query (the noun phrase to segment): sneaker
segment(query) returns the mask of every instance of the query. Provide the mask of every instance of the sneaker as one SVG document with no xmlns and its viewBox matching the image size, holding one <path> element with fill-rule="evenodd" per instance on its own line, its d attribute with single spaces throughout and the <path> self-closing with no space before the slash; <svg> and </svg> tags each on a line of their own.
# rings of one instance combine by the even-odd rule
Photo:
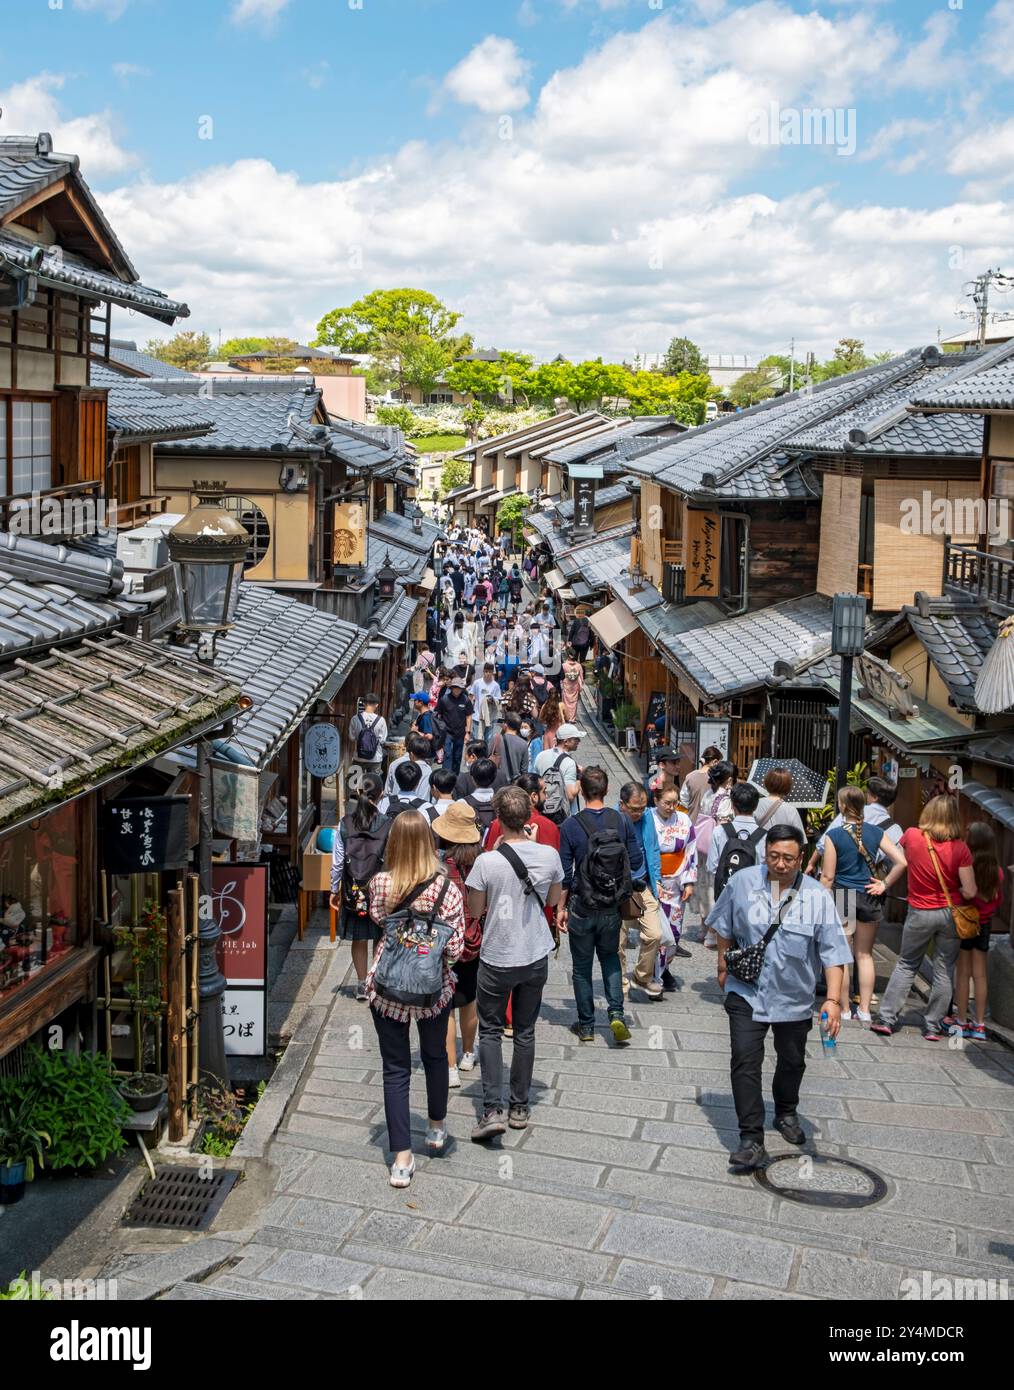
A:
<svg viewBox="0 0 1014 1390">
<path fill-rule="evenodd" d="M 924 1040 L 933 1042 L 943 1040 L 943 1033 L 928 1025 L 924 1029 L 922 1035 Z"/>
<path fill-rule="evenodd" d="M 652 980 L 649 984 L 641 986 L 635 983 L 635 987 L 643 992 L 651 1000 L 656 1001 L 662 999 L 664 995 L 664 991 L 661 985 Z"/>
<path fill-rule="evenodd" d="M 580 1042 L 594 1042 L 594 1032 L 592 1027 L 575 1022 L 570 1025 L 570 1031 L 577 1036 Z"/>
<path fill-rule="evenodd" d="M 868 1012 L 864 1013 L 861 1009 L 855 1008 L 853 1015 L 853 1019 L 861 1023 L 868 1027 L 872 1022 L 872 1014 Z"/>
<path fill-rule="evenodd" d="M 476 1068 L 476 1052 L 464 1052 L 461 1057 L 458 1067 L 459 1071 L 470 1071 Z"/>
<path fill-rule="evenodd" d="M 506 1133 L 507 1126 L 502 1108 L 485 1112 L 480 1120 L 471 1131 L 471 1142 L 481 1142 L 485 1140 Z"/>
<path fill-rule="evenodd" d="M 365 979 L 357 983 L 355 994 L 355 1000 L 358 1002 L 366 1002 L 367 998 L 367 989 Z"/>
<path fill-rule="evenodd" d="M 941 1019 L 942 1026 L 945 1028 L 957 1027 L 963 1029 L 966 1025 L 964 1021 L 959 1018 L 955 1013 L 949 1013 Z"/>
<path fill-rule="evenodd" d="M 409 1164 L 406 1168 L 392 1162 L 390 1173 L 390 1186 L 397 1188 L 407 1188 L 410 1184 L 415 1171 L 415 1159 L 414 1154 Z"/>
<path fill-rule="evenodd" d="M 887 1023 L 878 1015 L 872 1022 L 870 1026 L 870 1031 L 881 1036 L 891 1037 L 898 1029 L 899 1025 Z"/>
<path fill-rule="evenodd" d="M 523 1129 L 528 1126 L 530 1118 L 530 1108 L 526 1105 L 513 1104 L 509 1107 L 508 1122 L 508 1126 L 513 1129 Z"/>
<path fill-rule="evenodd" d="M 430 1152 L 435 1154 L 443 1152 L 447 1141 L 447 1129 L 430 1125 L 425 1132 L 425 1143 Z"/>
<path fill-rule="evenodd" d="M 679 990 L 680 987 L 678 982 L 668 969 L 662 972 L 661 982 L 663 990 L 667 992 L 673 992 Z"/>
<path fill-rule="evenodd" d="M 718 947 L 718 940 L 717 933 L 714 929 L 708 928 L 706 934 L 704 943 L 706 948 L 710 950 L 717 951 Z"/>
<path fill-rule="evenodd" d="M 738 1150 L 729 1155 L 729 1167 L 742 1170 L 750 1170 L 765 1166 L 770 1159 L 763 1143 L 750 1143 L 744 1145 Z"/>
<path fill-rule="evenodd" d="M 460 1078 L 458 1066 L 449 1066 L 449 1080 L 448 1082 L 449 1088 L 460 1088 L 462 1084 Z"/>
<path fill-rule="evenodd" d="M 631 1032 L 622 1017 L 610 1020 L 610 1028 L 614 1038 L 617 1043 L 625 1043 L 629 1041 L 631 1037 Z"/>
<path fill-rule="evenodd" d="M 674 957 L 691 958 L 692 954 L 691 951 L 678 943 L 674 948 L 668 948 L 666 953 Z"/>
<path fill-rule="evenodd" d="M 984 1023 L 975 1022 L 970 1020 L 965 1026 L 963 1030 L 963 1036 L 968 1039 L 980 1041 L 986 1041 L 987 1037 Z"/>
<path fill-rule="evenodd" d="M 787 1143 L 796 1146 L 801 1146 L 805 1144 L 805 1134 L 796 1115 L 776 1116 L 774 1120 L 774 1128 L 780 1133 Z"/>
</svg>

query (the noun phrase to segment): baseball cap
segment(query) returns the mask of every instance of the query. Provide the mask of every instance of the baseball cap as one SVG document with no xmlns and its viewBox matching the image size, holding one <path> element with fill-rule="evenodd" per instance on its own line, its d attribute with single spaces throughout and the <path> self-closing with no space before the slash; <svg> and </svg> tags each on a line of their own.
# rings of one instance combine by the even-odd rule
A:
<svg viewBox="0 0 1014 1390">
<path fill-rule="evenodd" d="M 556 732 L 557 741 L 560 742 L 571 739 L 583 739 L 586 735 L 586 731 L 571 723 L 565 723 L 560 725 Z"/>
<path fill-rule="evenodd" d="M 681 760 L 678 752 L 671 747 L 664 747 L 656 752 L 656 762 L 669 761 L 674 761 L 678 762 Z"/>
<path fill-rule="evenodd" d="M 545 676 L 545 669 L 543 665 L 539 663 L 537 663 L 530 668 L 532 673 L 541 676 Z"/>
<path fill-rule="evenodd" d="M 449 683 L 451 687 L 459 686 L 463 688 L 466 683 L 465 677 L 456 672 L 451 675 Z"/>
<path fill-rule="evenodd" d="M 413 692 L 412 700 L 422 703 L 423 702 L 429 703 L 429 695 L 424 691 Z"/>
</svg>

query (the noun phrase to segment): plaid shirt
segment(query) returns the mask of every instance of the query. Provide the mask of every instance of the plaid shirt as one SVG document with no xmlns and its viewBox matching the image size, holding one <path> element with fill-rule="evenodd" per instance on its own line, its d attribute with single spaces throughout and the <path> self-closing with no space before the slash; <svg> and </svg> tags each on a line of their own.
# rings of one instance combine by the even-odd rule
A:
<svg viewBox="0 0 1014 1390">
<path fill-rule="evenodd" d="M 465 935 L 465 914 L 461 891 L 452 883 L 448 884 L 441 908 L 441 917 L 454 929 L 444 951 L 443 988 L 438 1003 L 428 1008 L 420 1008 L 380 998 L 374 989 L 374 976 L 384 950 L 384 939 L 382 935 L 365 982 L 367 1001 L 377 1012 L 394 1021 L 404 1022 L 435 1017 L 447 1007 L 455 991 L 456 981 L 450 966 L 461 957 Z M 370 884 L 370 915 L 380 926 L 396 904 L 390 901 L 391 875 L 386 872 L 376 874 Z M 422 912 L 432 909 L 446 880 L 441 874 L 429 888 L 415 899 L 412 907 Z"/>
</svg>

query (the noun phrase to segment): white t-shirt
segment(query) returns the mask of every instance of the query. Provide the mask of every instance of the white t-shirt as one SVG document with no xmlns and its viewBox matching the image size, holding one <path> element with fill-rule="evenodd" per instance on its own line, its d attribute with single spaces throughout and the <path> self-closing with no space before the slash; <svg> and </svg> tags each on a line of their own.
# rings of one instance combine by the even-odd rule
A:
<svg viewBox="0 0 1014 1390">
<path fill-rule="evenodd" d="M 383 745 L 388 737 L 388 729 L 385 719 L 375 712 L 356 713 L 349 722 L 349 735 L 353 758 L 356 757 L 356 746 L 361 729 L 367 728 L 374 731 L 377 741 L 377 748 L 373 758 L 362 760 L 365 765 L 375 768 L 381 764 L 383 757 Z"/>
<path fill-rule="evenodd" d="M 481 678 L 476 680 L 470 688 L 470 693 L 474 703 L 474 707 L 478 716 L 482 716 L 482 703 L 485 698 L 497 705 L 501 698 L 501 690 L 499 684 L 494 680 L 489 682 Z M 492 712 L 494 719 L 496 712 L 495 707 Z"/>
<path fill-rule="evenodd" d="M 577 763 L 573 756 L 556 747 L 539 753 L 535 760 L 534 770 L 538 775 L 543 776 L 552 768 L 556 762 L 557 758 L 563 757 L 559 770 L 566 785 L 577 783 L 579 775 Z M 578 807 L 578 798 L 570 800 L 569 814 L 575 814 Z"/>
<path fill-rule="evenodd" d="M 523 885 L 508 859 L 497 850 L 479 854 L 466 880 L 467 887 L 486 892 L 487 904 L 480 959 L 489 965 L 503 968 L 522 967 L 543 959 L 553 951 L 554 943 L 545 913 L 534 896 L 525 893 Z M 563 869 L 559 853 L 551 847 L 533 842 L 512 841 L 510 845 L 527 869 L 535 891 L 544 904 L 551 885 L 563 882 Z"/>
</svg>

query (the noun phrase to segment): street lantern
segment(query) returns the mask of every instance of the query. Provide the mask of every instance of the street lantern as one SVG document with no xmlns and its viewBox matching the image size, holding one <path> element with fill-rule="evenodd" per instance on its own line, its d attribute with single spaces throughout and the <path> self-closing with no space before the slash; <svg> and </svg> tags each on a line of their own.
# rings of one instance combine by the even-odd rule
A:
<svg viewBox="0 0 1014 1390">
<path fill-rule="evenodd" d="M 839 790 L 847 784 L 851 714 L 853 668 L 854 658 L 862 655 L 865 643 L 866 600 L 864 596 L 851 593 L 837 593 L 832 599 L 832 624 L 831 639 L 832 653 L 840 658 L 841 666 L 837 737 L 836 786 Z"/>
<path fill-rule="evenodd" d="M 832 599 L 832 628 L 831 639 L 832 651 L 835 655 L 853 657 L 861 655 L 865 645 L 866 600 L 864 596 L 850 593 L 838 593 Z"/>
<path fill-rule="evenodd" d="M 227 631 L 233 623 L 242 572 L 250 541 L 249 533 L 239 520 L 223 507 L 220 494 L 199 494 L 199 504 L 168 533 L 167 540 L 170 559 L 178 569 L 183 603 L 183 627 L 189 632 L 214 634 Z"/>
<path fill-rule="evenodd" d="M 400 573 L 393 567 L 389 551 L 385 551 L 384 563 L 376 573 L 377 594 L 381 601 L 393 600 L 397 580 Z"/>
</svg>

